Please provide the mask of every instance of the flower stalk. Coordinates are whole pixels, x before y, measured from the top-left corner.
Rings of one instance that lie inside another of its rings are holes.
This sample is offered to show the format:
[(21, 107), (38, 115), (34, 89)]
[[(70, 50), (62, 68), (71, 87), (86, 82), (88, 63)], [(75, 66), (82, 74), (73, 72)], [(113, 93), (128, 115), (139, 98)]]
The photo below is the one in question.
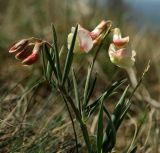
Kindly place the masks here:
[(80, 113), (76, 107), (72, 99), (69, 94), (68, 94), (66, 90), (63, 86), (59, 86), (59, 91), (62, 97), (65, 101), (69, 103), (72, 109), (73, 110), (77, 120), (78, 120), (78, 121), (80, 125), (83, 136), (84, 139), (88, 150), (88, 153), (93, 153), (92, 150), (91, 144), (90, 142), (89, 135), (86, 124), (84, 123), (80, 114)]

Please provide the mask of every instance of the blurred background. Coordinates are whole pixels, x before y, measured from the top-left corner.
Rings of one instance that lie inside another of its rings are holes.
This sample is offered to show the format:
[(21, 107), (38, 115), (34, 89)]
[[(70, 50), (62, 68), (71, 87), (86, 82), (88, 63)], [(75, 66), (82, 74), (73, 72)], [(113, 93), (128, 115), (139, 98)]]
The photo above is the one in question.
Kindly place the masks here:
[[(149, 134), (147, 129), (143, 129), (141, 138), (139, 144), (142, 147), (145, 140), (147, 140), (144, 152), (158, 153), (158, 146), (160, 142), (156, 137), (159, 136), (160, 118), (159, 114), (160, 104), (160, 69), (159, 71), (160, 62), (160, 0), (4, 0), (0, 0), (0, 93), (1, 99), (5, 94), (5, 99), (0, 103), (1, 119), (2, 121), (10, 113), (16, 104), (16, 99), (18, 95), (20, 97), (25, 88), (30, 86), (42, 73), (42, 68), (38, 65), (38, 68), (32, 67), (25, 67), (15, 60), (13, 56), (8, 53), (9, 46), (18, 40), (32, 36), (51, 41), (52, 37), (51, 27), (50, 26), (52, 22), (54, 24), (57, 32), (59, 46), (66, 45), (66, 39), (71, 27), (79, 23), (88, 29), (92, 30), (101, 20), (112, 20), (114, 27), (118, 27), (121, 29), (123, 36), (130, 35), (130, 48), (134, 49), (137, 52), (134, 70), (138, 79), (140, 77), (149, 60), (151, 66), (145, 78), (143, 83), (153, 103), (149, 103), (144, 100), (135, 99), (135, 104), (132, 110), (133, 116), (138, 123), (144, 113), (142, 110), (148, 105), (148, 114), (146, 122), (146, 127), (151, 129)], [(37, 113), (30, 107), (29, 123), (30, 122), (35, 124), (33, 131), (40, 125), (39, 122), (43, 123), (47, 117), (51, 115), (55, 109), (59, 107), (56, 103), (53, 107), (51, 103), (43, 103), (50, 94), (50, 90), (46, 85), (40, 87), (32, 103), (37, 111)], [(99, 54), (96, 65), (96, 69), (99, 73), (99, 85), (97, 88), (98, 92), (105, 88), (104, 83), (108, 85), (112, 81), (124, 77), (128, 77), (127, 73), (110, 63), (107, 51), (107, 47), (104, 47), (101, 54)], [(83, 82), (80, 78), (86, 70), (85, 66), (90, 60), (92, 53), (90, 53), (84, 59), (83, 55), (76, 57), (75, 64), (79, 73), (78, 79)], [(125, 133), (127, 136), (123, 138), (121, 142), (118, 142), (117, 148), (123, 148), (131, 135), (129, 131)], [(123, 130), (119, 132), (119, 137), (123, 137)], [(124, 126), (131, 125), (127, 121)], [(57, 117), (58, 122), (63, 120)], [(62, 111), (60, 109), (56, 115)], [(53, 122), (55, 127), (55, 122), (54, 117)], [(148, 120), (150, 124), (147, 124)], [(84, 65), (80, 64), (83, 62)], [(152, 146), (152, 141), (154, 145)]]

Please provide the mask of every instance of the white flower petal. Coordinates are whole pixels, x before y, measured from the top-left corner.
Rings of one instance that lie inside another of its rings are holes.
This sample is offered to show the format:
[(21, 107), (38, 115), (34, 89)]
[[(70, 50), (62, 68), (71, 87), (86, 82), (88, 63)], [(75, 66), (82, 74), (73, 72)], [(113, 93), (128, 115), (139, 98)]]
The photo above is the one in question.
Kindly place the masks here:
[(113, 28), (113, 40), (121, 39), (121, 33), (119, 28), (115, 28), (114, 30)]
[[(79, 52), (81, 52), (80, 44), (79, 43), (78, 38), (76, 38), (74, 49), (74, 53)], [(70, 33), (68, 36), (67, 43), (68, 46), (67, 46), (69, 50), (70, 48), (73, 37), (73, 33)]]
[(87, 31), (83, 30), (78, 30), (78, 33), (77, 33), (80, 45), (80, 48), (86, 52), (89, 52), (93, 47), (93, 41), (91, 37)]
[(75, 27), (71, 27), (71, 33), (74, 33), (75, 29)]
[(111, 44), (109, 48), (109, 56), (112, 63), (122, 68), (126, 68), (131, 67), (134, 65), (135, 60), (134, 56), (135, 58), (136, 52), (134, 50), (132, 51), (127, 50), (126, 48), (122, 48), (117, 50), (115, 50), (115, 45), (113, 44)]

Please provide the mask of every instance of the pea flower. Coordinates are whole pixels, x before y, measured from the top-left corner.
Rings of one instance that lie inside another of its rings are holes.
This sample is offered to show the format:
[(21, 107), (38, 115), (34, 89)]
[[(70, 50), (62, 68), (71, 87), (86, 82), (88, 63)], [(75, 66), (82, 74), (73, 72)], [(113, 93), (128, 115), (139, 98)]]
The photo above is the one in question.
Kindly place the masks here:
[(94, 43), (94, 45), (99, 45), (102, 40), (103, 36), (105, 33), (110, 23), (109, 21), (102, 20), (95, 28), (94, 30), (90, 32), (90, 34)]
[(120, 47), (118, 48), (123, 47), (129, 42), (129, 36), (123, 37), (122, 39), (121, 33), (119, 28), (115, 28), (114, 30), (113, 28), (113, 43), (117, 46), (115, 47)]
[[(92, 48), (100, 43), (104, 34), (108, 27), (108, 22), (103, 20), (104, 21), (102, 21), (97, 25), (93, 31), (91, 31), (91, 32), (84, 28), (80, 25), (78, 25), (77, 37), (76, 39), (74, 53), (84, 53), (82, 52), (88, 53)], [(71, 43), (73, 36), (74, 30), (75, 32), (75, 27), (73, 27), (71, 28), (71, 32), (68, 36), (68, 48), (70, 48)]]
[[(93, 47), (93, 43), (92, 39), (90, 35), (90, 32), (82, 27), (81, 25), (78, 25), (77, 37), (76, 38), (75, 44), (74, 48), (75, 46), (74, 52), (77, 53), (77, 52), (80, 53), (84, 52), (88, 53)], [(68, 43), (68, 50), (70, 47), (73, 36), (74, 30), (75, 32), (75, 27), (72, 27), (71, 30), (71, 32), (68, 36), (68, 41), (67, 39)]]
[(22, 61), (22, 64), (26, 65), (30, 65), (38, 61), (39, 57), (39, 53), (41, 49), (42, 43), (38, 42), (36, 42), (34, 47), (32, 53)]
[(26, 47), (21, 50), (23, 51), (21, 51), (17, 53), (16, 52), (15, 58), (19, 60), (23, 60), (29, 56), (32, 52), (34, 45), (35, 44), (28, 44), (28, 46), (26, 46)]
[(125, 69), (133, 66), (134, 65), (136, 52), (133, 49), (132, 51), (128, 50), (125, 48), (116, 48), (116, 46), (112, 43), (111, 45), (110, 43), (109, 50), (109, 56), (112, 63), (122, 68), (126, 68)]
[(22, 63), (22, 64), (26, 65), (30, 65), (38, 61), (39, 57), (39, 52), (40, 54), (42, 44), (43, 42), (39, 40), (37, 40), (33, 38), (28, 38), (30, 39), (23, 39), (19, 41), (12, 45), (13, 46), (9, 49), (9, 53), (16, 53), (15, 58), (21, 61)]
[(28, 39), (23, 39), (13, 44), (11, 48), (9, 49), (9, 53), (14, 53), (20, 51), (27, 46), (29, 42)]

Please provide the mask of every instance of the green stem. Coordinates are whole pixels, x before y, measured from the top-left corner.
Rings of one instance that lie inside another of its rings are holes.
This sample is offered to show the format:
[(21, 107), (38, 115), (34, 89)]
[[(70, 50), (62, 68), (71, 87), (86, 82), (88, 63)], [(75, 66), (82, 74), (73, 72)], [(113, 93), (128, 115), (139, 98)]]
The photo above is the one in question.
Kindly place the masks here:
[(110, 33), (111, 31), (112, 23), (110, 20), (110, 24), (102, 39), (101, 43), (99, 45), (93, 58), (92, 64), (92, 68), (93, 67), (96, 59), (100, 50), (103, 45), (103, 44), (107, 37)]
[(88, 131), (86, 126), (82, 120), (80, 113), (76, 107), (71, 97), (69, 96), (64, 87), (59, 87), (59, 90), (63, 98), (68, 102), (69, 102), (73, 110), (80, 125), (82, 131), (83, 137), (85, 141), (88, 151), (88, 153), (92, 153), (92, 150), (89, 138)]
[(80, 123), (82, 134), (83, 132), (83, 137), (85, 141), (88, 151), (88, 153), (93, 153), (92, 150), (92, 149), (89, 137), (87, 128), (85, 124), (83, 122), (81, 125)]
[(78, 141), (76, 132), (74, 123), (73, 119), (72, 114), (69, 107), (67, 102), (64, 96), (62, 95), (63, 98), (65, 103), (70, 117), (72, 124), (75, 137), (76, 145), (76, 149), (77, 153), (79, 153), (78, 148)]
[(84, 109), (87, 105), (88, 104), (87, 97), (88, 92), (89, 88), (89, 84), (91, 76), (92, 71), (96, 60), (99, 52), (100, 52), (100, 51), (102, 47), (104, 42), (111, 31), (112, 22), (111, 24), (110, 22), (110, 24), (102, 39), (102, 40), (97, 49), (95, 53), (91, 64), (90, 63), (90, 68), (87, 75), (87, 78), (85, 86), (84, 95), (84, 103), (83, 107)]

